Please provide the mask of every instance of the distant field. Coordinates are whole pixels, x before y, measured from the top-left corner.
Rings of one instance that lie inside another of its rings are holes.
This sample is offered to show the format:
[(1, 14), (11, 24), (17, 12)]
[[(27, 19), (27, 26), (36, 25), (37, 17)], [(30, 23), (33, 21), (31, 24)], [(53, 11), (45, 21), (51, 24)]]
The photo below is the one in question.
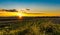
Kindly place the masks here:
[(0, 35), (60, 35), (60, 17), (58, 16), (53, 16), (49, 17), (47, 16), (45, 17), (21, 17), (23, 18), (15, 17), (0, 17)]

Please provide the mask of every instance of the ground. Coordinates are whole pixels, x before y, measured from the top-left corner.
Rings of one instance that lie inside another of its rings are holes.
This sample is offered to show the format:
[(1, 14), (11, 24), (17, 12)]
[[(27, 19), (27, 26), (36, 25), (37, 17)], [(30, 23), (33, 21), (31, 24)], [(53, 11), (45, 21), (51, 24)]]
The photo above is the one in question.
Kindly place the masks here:
[(22, 17), (21, 19), (17, 17), (0, 17), (0, 35), (60, 35), (60, 17)]

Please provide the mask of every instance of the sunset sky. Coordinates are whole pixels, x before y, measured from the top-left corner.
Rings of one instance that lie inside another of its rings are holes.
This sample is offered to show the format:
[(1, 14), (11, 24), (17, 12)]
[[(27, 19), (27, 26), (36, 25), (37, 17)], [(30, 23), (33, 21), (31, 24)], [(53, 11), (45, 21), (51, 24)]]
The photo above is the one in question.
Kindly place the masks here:
[(0, 0), (0, 8), (3, 9), (26, 9), (27, 8), (32, 10), (28, 12), (33, 12), (36, 13), (34, 12), (41, 13), (39, 12), (48, 13), (58, 13), (56, 14), (60, 13), (60, 0)]

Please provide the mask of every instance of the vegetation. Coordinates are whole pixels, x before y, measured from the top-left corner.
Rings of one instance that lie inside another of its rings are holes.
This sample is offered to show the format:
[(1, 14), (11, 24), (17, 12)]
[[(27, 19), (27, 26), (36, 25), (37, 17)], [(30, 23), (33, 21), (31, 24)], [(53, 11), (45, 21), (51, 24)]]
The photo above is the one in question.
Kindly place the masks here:
[[(12, 20), (16, 22), (10, 22), (2, 23), (0, 20), (0, 35), (60, 35), (60, 18), (46, 18), (42, 17), (44, 18), (36, 17), (23, 17), (23, 19), (14, 19)], [(13, 21), (11, 20), (13, 19), (9, 20), (9, 21)], [(7, 21), (6, 19), (5, 21)], [(16, 20), (18, 21), (15, 21)]]

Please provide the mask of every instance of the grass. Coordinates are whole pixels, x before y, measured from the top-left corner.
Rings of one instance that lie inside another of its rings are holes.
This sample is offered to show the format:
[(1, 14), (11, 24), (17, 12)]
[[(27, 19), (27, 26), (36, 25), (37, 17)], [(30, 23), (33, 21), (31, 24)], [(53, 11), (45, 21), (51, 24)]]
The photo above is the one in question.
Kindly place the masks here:
[[(0, 35), (60, 35), (60, 22), (59, 24), (60, 18), (46, 18), (34, 17), (25, 17), (26, 18), (22, 19), (22, 22), (19, 18), (19, 21), (12, 22), (8, 22), (8, 24), (5, 23), (4, 26), (1, 22), (0, 25)], [(2, 27), (2, 25), (3, 25), (3, 26)]]

